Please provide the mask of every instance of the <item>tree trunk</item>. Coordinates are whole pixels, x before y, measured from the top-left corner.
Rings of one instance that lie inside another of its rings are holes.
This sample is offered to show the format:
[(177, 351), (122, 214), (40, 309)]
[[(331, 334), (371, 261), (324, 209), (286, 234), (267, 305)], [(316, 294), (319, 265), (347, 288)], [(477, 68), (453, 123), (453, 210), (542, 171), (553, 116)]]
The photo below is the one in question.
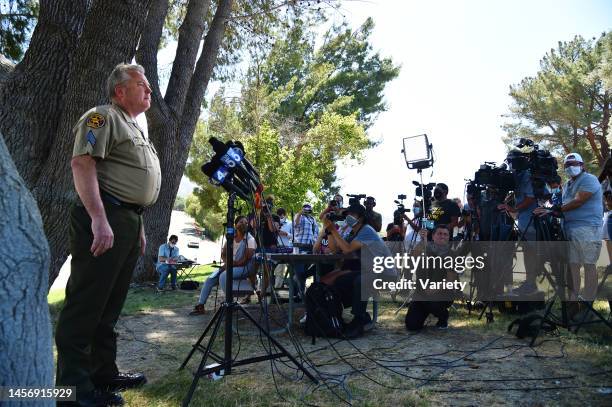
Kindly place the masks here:
[(21, 176), (30, 190), (34, 188), (46, 160), (59, 126), (59, 119), (62, 114), (64, 96), (78, 39), (81, 33), (87, 10), (88, 1), (56, 0), (41, 0), (40, 5), (40, 15), (31, 39), (30, 45), (23, 59), (7, 78), (0, 90), (0, 130), (4, 135), (6, 143)]
[[(41, 218), (33, 198), (13, 163), (2, 136), (0, 134), (0, 211), (3, 215), (0, 221), (0, 240), (6, 244), (0, 245), (0, 297), (2, 301), (0, 314), (0, 386), (12, 386), (49, 387), (53, 386), (53, 357), (51, 340), (52, 332), (47, 302), (49, 255), (49, 250), (43, 231)], [(55, 401), (47, 399), (14, 403), (20, 406), (55, 406)]]
[[(200, 57), (195, 64), (196, 54), (192, 49), (197, 49), (204, 29), (203, 17), (208, 8), (207, 2), (199, 0), (191, 0), (188, 8), (202, 14), (202, 18), (187, 18), (181, 27), (177, 55), (180, 64), (174, 63), (169, 83), (174, 83), (173, 87), (169, 86), (164, 99), (158, 91), (154, 89), (153, 107), (147, 113), (149, 124), (149, 135), (156, 145), (159, 155), (162, 174), (162, 185), (157, 203), (145, 212), (145, 227), (148, 242), (146, 254), (135, 270), (135, 278), (139, 280), (151, 279), (155, 274), (152, 259), (157, 253), (159, 245), (166, 241), (174, 202), (185, 166), (196, 125), (201, 111), (201, 104), (215, 65), (225, 30), (225, 25), (232, 8), (233, 0), (220, 0), (209, 30), (206, 36)], [(138, 51), (137, 60), (148, 70), (157, 69), (156, 62), (149, 50)], [(154, 38), (144, 38), (143, 42), (147, 44), (156, 42)], [(192, 74), (191, 79), (188, 84), (181, 77)]]

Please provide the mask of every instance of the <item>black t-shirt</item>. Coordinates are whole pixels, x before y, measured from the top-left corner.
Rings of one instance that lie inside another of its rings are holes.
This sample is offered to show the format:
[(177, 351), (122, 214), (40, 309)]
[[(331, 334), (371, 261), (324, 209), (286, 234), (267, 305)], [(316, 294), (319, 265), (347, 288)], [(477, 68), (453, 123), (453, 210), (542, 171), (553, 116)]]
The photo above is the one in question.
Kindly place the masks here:
[(451, 223), (451, 217), (458, 217), (461, 215), (461, 211), (458, 205), (454, 201), (447, 199), (443, 201), (438, 203), (436, 202), (432, 205), (430, 219), (434, 221), (434, 225), (444, 224), (447, 225)]
[[(267, 217), (262, 213), (260, 220), (260, 229), (262, 230), (261, 237), (263, 245), (266, 248), (277, 245), (277, 238), (275, 233), (271, 231), (268, 226)], [(280, 218), (276, 215), (272, 213), (272, 223), (280, 223)]]

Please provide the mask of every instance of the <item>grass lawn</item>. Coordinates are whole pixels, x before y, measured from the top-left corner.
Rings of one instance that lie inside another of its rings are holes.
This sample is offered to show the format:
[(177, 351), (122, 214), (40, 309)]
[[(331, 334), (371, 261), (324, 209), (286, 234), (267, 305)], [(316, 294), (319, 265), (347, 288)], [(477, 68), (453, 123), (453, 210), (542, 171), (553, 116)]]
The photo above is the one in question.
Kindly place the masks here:
[[(313, 346), (296, 326), (293, 332), (310, 363), (309, 370), (315, 369), (325, 373), (326, 383), (315, 386), (288, 367), (288, 360), (277, 362), (272, 370), (270, 361), (239, 367), (221, 380), (200, 379), (191, 406), (279, 406), (308, 405), (331, 406), (347, 405), (333, 394), (360, 406), (497, 405), (552, 405), (567, 404), (602, 405), (602, 397), (596, 390), (612, 380), (611, 375), (590, 377), (582, 372), (609, 371), (612, 364), (612, 337), (603, 327), (584, 328), (578, 336), (561, 329), (555, 336), (547, 335), (543, 344), (533, 349), (506, 332), (507, 326), (517, 316), (500, 314), (496, 309), (493, 324), (477, 318), (478, 310), (471, 313), (459, 305), (451, 310), (450, 329), (446, 331), (427, 330), (416, 335), (408, 335), (403, 327), (404, 310), (396, 315), (397, 303), (380, 303), (378, 329), (355, 342), (318, 340)], [(156, 295), (153, 284), (131, 287), (117, 328), (120, 334), (118, 364), (127, 370), (145, 371), (150, 383), (142, 388), (123, 392), (128, 406), (179, 407), (193, 379), (192, 373), (202, 357), (197, 352), (184, 371), (178, 368), (212, 315), (193, 317), (187, 316), (200, 291), (174, 291)], [(238, 322), (238, 335), (234, 335), (234, 351), (239, 352), (239, 359), (260, 354), (266, 345), (247, 322)], [(511, 382), (499, 385), (482, 382), (463, 384), (461, 380), (470, 379), (487, 380), (503, 377), (558, 377), (575, 377), (568, 381)], [(54, 322), (63, 303), (64, 291), (52, 291), (48, 298)], [(202, 281), (215, 269), (201, 265), (192, 275), (196, 281)], [(275, 336), (295, 355), (296, 350), (287, 334)], [(213, 347), (218, 354), (223, 354), (223, 331)], [(529, 392), (530, 388), (564, 387), (568, 390)], [(607, 302), (596, 302), (596, 308), (607, 313)], [(502, 386), (522, 387), (526, 390), (504, 391)], [(255, 307), (248, 310), (255, 316), (260, 310)], [(438, 377), (458, 382), (437, 382)], [(433, 382), (423, 382), (423, 377), (432, 377)]]

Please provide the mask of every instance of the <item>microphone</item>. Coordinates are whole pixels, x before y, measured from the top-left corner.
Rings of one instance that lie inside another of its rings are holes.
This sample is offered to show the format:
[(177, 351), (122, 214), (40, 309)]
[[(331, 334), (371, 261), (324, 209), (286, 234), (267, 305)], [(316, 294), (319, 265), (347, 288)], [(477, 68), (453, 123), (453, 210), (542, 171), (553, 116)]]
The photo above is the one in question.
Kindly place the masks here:
[(216, 159), (212, 159), (211, 162), (204, 164), (201, 168), (202, 172), (209, 177), (209, 181), (214, 185), (221, 186), (229, 192), (234, 192), (241, 198), (247, 201), (249, 200), (250, 190), (243, 183), (236, 179), (233, 184), (228, 177), (230, 173), (229, 169)]
[(227, 167), (232, 171), (235, 171), (239, 178), (243, 180), (250, 180), (253, 184), (252, 189), (254, 189), (261, 184), (258, 173), (248, 161), (244, 157), (244, 149), (242, 148), (242, 144), (235, 144), (230, 141), (224, 144), (219, 140), (213, 137), (210, 137), (209, 141), (215, 153), (215, 158), (222, 162)]

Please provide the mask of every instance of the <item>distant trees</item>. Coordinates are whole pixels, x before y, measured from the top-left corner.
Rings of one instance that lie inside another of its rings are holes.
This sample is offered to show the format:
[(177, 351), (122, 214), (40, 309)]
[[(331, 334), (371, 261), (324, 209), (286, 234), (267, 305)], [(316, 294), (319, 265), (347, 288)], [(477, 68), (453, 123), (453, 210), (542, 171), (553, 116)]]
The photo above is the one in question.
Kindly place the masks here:
[(533, 77), (524, 78), (519, 84), (510, 87), (510, 95), (513, 100), (507, 122), (503, 126), (507, 133), (507, 142), (522, 137), (531, 138), (545, 145), (560, 156), (573, 151), (581, 152), (591, 168), (601, 167), (610, 154), (610, 119), (612, 104), (612, 33), (604, 33), (599, 39), (586, 40), (579, 36), (567, 42), (559, 42), (557, 48), (549, 51), (540, 62), (540, 71)]
[(200, 170), (201, 165), (211, 157), (212, 151), (206, 140), (212, 136), (225, 140), (238, 139), (245, 145), (247, 156), (259, 170), (267, 193), (277, 196), (276, 204), (296, 211), (307, 199), (321, 207), (325, 198), (339, 189), (334, 183), (337, 163), (344, 158), (359, 158), (363, 150), (372, 146), (365, 133), (378, 113), (384, 110), (383, 91), (386, 85), (399, 74), (399, 69), (390, 59), (382, 57), (372, 49), (369, 39), (374, 23), (369, 18), (355, 31), (343, 25), (334, 27), (327, 32), (320, 47), (315, 50), (313, 32), (307, 21), (300, 21), (277, 36), (270, 51), (253, 58), (243, 83), (239, 98), (227, 98), (223, 89), (213, 96), (208, 119), (197, 128), (185, 174), (200, 187), (188, 201), (186, 210), (203, 224), (213, 237), (222, 232), (224, 192), (211, 186)]

